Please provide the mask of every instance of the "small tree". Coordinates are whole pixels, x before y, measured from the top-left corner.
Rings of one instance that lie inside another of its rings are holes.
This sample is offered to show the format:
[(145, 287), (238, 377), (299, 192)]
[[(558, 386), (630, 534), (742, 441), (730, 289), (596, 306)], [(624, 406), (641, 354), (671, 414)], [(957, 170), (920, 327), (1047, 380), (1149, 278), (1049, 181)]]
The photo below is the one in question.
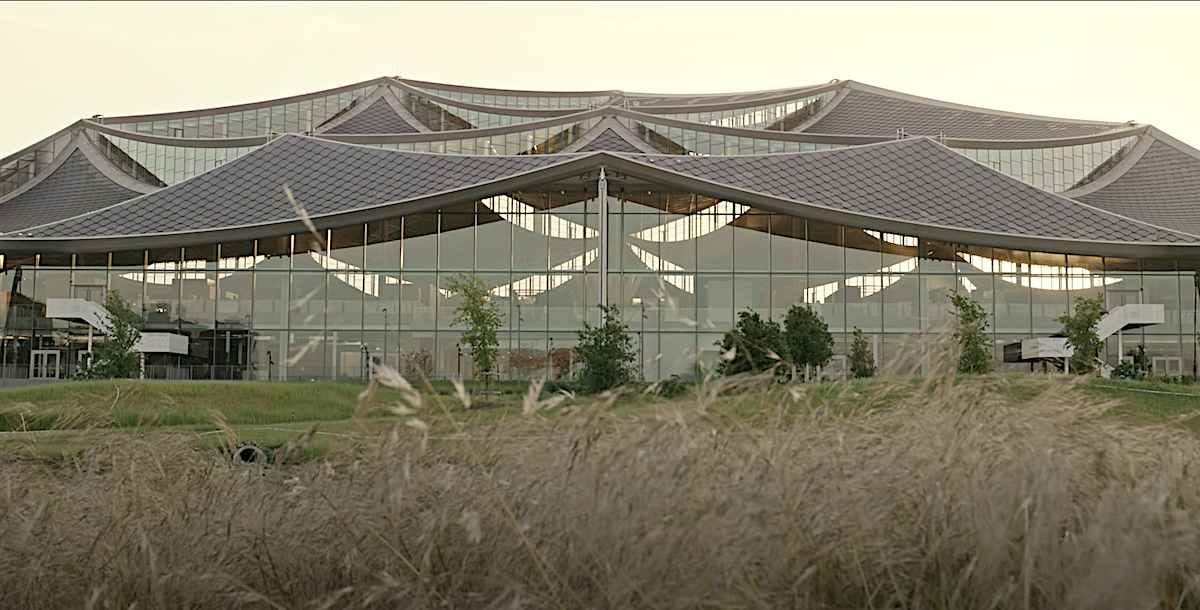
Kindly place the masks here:
[(90, 358), (77, 372), (76, 377), (83, 379), (135, 378), (140, 376), (141, 368), (141, 356), (134, 348), (141, 336), (141, 326), (139, 318), (132, 310), (129, 303), (114, 291), (107, 291), (105, 297), (106, 308), (109, 314), (108, 326), (102, 329), (106, 336), (106, 340), (93, 350)]
[(727, 375), (731, 375), (745, 372), (765, 370), (777, 364), (785, 352), (782, 330), (777, 322), (762, 319), (759, 313), (749, 310), (738, 313), (738, 321), (734, 329), (727, 331), (719, 345), (723, 351), (736, 350), (733, 360), (721, 360), (716, 372)]
[(1096, 332), (1096, 324), (1107, 312), (1105, 308), (1103, 295), (1090, 299), (1079, 296), (1075, 298), (1074, 314), (1061, 316), (1056, 320), (1063, 324), (1068, 344), (1075, 350), (1070, 360), (1072, 370), (1078, 374), (1092, 373), (1102, 344)]
[(602, 325), (594, 327), (584, 321), (584, 330), (577, 331), (578, 341), (575, 350), (582, 368), (579, 379), (583, 390), (587, 392), (600, 392), (632, 381), (635, 377), (637, 356), (627, 327), (620, 322), (619, 307), (599, 305), (605, 319)]
[(810, 366), (822, 366), (830, 361), (833, 355), (833, 338), (828, 329), (828, 325), (810, 305), (793, 304), (785, 316), (784, 325), (784, 344), (788, 361), (795, 366), (803, 366), (806, 374)]
[(973, 374), (986, 374), (992, 371), (993, 358), (987, 335), (988, 321), (986, 312), (981, 305), (968, 296), (961, 295), (956, 291), (949, 296), (951, 302), (956, 311), (956, 328), (954, 336), (960, 347), (960, 352), (957, 367), (958, 373)]
[(854, 338), (851, 345), (850, 356), (850, 366), (852, 374), (856, 378), (861, 378), (872, 377), (876, 372), (874, 357), (867, 340), (864, 336), (860, 328), (855, 327), (853, 334)]
[(497, 331), (501, 324), (500, 308), (490, 299), (489, 286), (475, 275), (460, 274), (449, 279), (447, 283), (447, 289), (462, 296), (462, 301), (455, 307), (455, 316), (451, 324), (465, 329), (461, 337), (461, 342), (470, 346), (472, 359), (477, 373), (492, 373), (499, 355), (499, 345)]

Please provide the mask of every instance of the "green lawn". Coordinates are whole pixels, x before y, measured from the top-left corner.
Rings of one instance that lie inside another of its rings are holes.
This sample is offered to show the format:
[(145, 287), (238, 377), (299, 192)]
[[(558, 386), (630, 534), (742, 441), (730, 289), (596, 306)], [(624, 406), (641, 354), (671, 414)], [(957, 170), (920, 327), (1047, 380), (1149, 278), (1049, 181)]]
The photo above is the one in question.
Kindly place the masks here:
[[(350, 382), (274, 383), (198, 381), (176, 382), (123, 380), (80, 382), (0, 390), (0, 451), (51, 456), (77, 453), (107, 434), (193, 433), (201, 447), (230, 442), (228, 428), (238, 441), (251, 440), (277, 448), (307, 430), (315, 430), (306, 453), (314, 455), (336, 448), (376, 442), (380, 431), (396, 419), (387, 407), (399, 404), (399, 392), (380, 387), (368, 401), (358, 399), (366, 384)], [(851, 418), (886, 408), (922, 392), (933, 392), (943, 380), (892, 378), (776, 387), (767, 391), (731, 392), (716, 397), (695, 391), (675, 400), (632, 392), (603, 407), (606, 415), (619, 420), (637, 419), (676, 409), (703, 407), (715, 425), (774, 425), (801, 412), (821, 411)], [(1200, 417), (1189, 417), (1200, 410), (1200, 387), (1092, 378), (1071, 391), (1090, 393), (1097, 401), (1116, 402), (1110, 413), (1142, 424), (1165, 423), (1200, 432)], [(507, 418), (520, 418), (526, 384), (511, 382), (501, 384), (499, 394), (473, 397), (474, 403), (490, 403), (486, 409), (463, 410), (450, 382), (435, 382), (422, 388), (425, 411), (418, 415), (430, 424), (434, 434), (452, 434), (478, 426), (503, 425)], [(1036, 401), (1054, 382), (1040, 375), (995, 377), (992, 390), (1018, 402)], [(565, 401), (559, 408), (579, 408), (598, 403), (597, 397), (581, 396)], [(40, 434), (1, 434), (5, 431), (47, 431)]]

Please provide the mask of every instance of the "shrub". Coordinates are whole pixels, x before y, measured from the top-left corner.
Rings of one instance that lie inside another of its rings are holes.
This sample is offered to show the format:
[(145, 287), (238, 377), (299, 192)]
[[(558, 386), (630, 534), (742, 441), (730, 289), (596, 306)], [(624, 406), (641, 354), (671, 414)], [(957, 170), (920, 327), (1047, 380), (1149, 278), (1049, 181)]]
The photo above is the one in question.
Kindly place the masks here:
[(1139, 367), (1133, 363), (1127, 362), (1122, 362), (1115, 367), (1112, 373), (1112, 378), (1135, 380), (1145, 380), (1146, 376), (1144, 371)]
[(762, 319), (759, 313), (747, 309), (738, 313), (738, 321), (734, 329), (727, 331), (719, 345), (726, 354), (733, 350), (733, 357), (730, 361), (722, 359), (717, 368), (717, 372), (726, 375), (765, 370), (776, 365), (785, 351), (782, 330), (777, 322)]
[(659, 382), (658, 387), (658, 395), (668, 398), (677, 398), (683, 396), (691, 386), (691, 382), (685, 380), (678, 375), (672, 375), (672, 376)]
[(855, 327), (854, 332), (854, 338), (851, 346), (850, 355), (850, 366), (852, 374), (856, 378), (863, 378), (875, 376), (876, 368), (873, 354), (870, 349), (869, 345), (860, 328)]
[(584, 321), (584, 330), (577, 331), (578, 343), (575, 348), (581, 368), (579, 379), (581, 389), (585, 392), (599, 392), (631, 382), (636, 374), (636, 364), (637, 357), (627, 326), (621, 323), (619, 308), (615, 305), (609, 306), (599, 305), (605, 321), (600, 325), (594, 327)]
[(543, 392), (553, 394), (563, 391), (574, 393), (580, 393), (581, 387), (580, 383), (572, 380), (552, 379), (545, 382), (542, 388)]

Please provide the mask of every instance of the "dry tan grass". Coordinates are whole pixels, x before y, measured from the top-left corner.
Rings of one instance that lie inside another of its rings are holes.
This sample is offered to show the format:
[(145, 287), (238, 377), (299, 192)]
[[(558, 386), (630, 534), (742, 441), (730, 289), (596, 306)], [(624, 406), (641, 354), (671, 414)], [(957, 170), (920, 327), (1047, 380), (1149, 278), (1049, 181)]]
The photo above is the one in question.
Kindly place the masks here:
[(313, 462), (257, 468), (232, 466), (217, 454), (196, 451), (186, 434), (105, 441), (72, 462), (0, 459), (0, 608), (653, 608), (1196, 608), (1200, 553), (1200, 489), (1194, 477), (1200, 445), (1190, 434), (1165, 427), (1135, 426), (1109, 417), (1066, 380), (1032, 404), (1007, 402), (995, 389), (1002, 379), (940, 380), (912, 401), (875, 414), (841, 418), (811, 400), (803, 385), (781, 403), (763, 403), (763, 422), (734, 424), (704, 408), (712, 389), (655, 416), (617, 422), (604, 405), (610, 397), (548, 417), (535, 407), (520, 423), (467, 432), (468, 441), (425, 436), (450, 405), (410, 404), (396, 409), (397, 423), (368, 451), (332, 454)]

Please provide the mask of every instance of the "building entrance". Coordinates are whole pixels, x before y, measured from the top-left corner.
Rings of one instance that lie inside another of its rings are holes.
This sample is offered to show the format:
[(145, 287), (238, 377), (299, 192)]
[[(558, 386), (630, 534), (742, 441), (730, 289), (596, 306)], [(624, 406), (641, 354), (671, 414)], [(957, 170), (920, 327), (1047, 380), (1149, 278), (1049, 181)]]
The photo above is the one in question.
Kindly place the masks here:
[(60, 379), (60, 350), (33, 350), (30, 367), (30, 379)]

